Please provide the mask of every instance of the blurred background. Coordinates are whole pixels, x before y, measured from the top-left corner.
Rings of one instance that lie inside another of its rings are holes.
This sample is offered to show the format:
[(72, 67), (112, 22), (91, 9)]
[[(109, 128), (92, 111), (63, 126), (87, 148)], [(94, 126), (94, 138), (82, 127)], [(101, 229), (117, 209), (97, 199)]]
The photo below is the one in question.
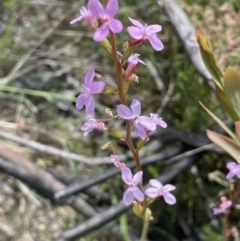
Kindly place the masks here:
[[(19, 177), (17, 166), (26, 167), (28, 171), (41, 177), (50, 172), (56, 180), (66, 184), (76, 181), (86, 180), (105, 172), (111, 167), (100, 160), (111, 155), (110, 151), (103, 151), (100, 146), (111, 140), (117, 146), (118, 155), (124, 155), (128, 150), (122, 142), (112, 139), (107, 133), (93, 132), (84, 138), (81, 128), (89, 117), (82, 111), (75, 110), (75, 99), (80, 92), (85, 74), (91, 67), (104, 76), (108, 84), (114, 83), (116, 79), (113, 61), (107, 51), (98, 43), (94, 42), (87, 21), (70, 25), (70, 21), (79, 15), (80, 8), (86, 5), (86, 1), (34, 0), (1, 0), (0, 8), (0, 155), (5, 161), (0, 166), (0, 241), (54, 240), (62, 235), (64, 231), (73, 228), (87, 219), (86, 215), (65, 204), (61, 205), (53, 201), (53, 196), (39, 187), (29, 186), (34, 179), (25, 181)], [(206, 83), (193, 66), (169, 19), (155, 0), (141, 1), (134, 0), (130, 1), (122, 0), (120, 4), (120, 10), (116, 18), (121, 20), (125, 26), (122, 34), (117, 35), (117, 43), (120, 51), (124, 42), (128, 40), (126, 27), (131, 25), (128, 16), (149, 24), (160, 23), (164, 29), (158, 34), (165, 46), (163, 51), (155, 52), (147, 41), (136, 50), (147, 65), (138, 66), (136, 73), (140, 83), (131, 85), (129, 99), (138, 98), (142, 104), (142, 113), (158, 113), (168, 124), (168, 130), (159, 130), (142, 152), (145, 158), (173, 148), (181, 148), (181, 158), (170, 161), (166, 157), (144, 167), (146, 179), (159, 176), (172, 166), (169, 164), (180, 162), (186, 152), (210, 143), (205, 134), (206, 129), (218, 129), (214, 122), (199, 105), (199, 99), (221, 119), (231, 125), (214, 92)], [(155, 241), (162, 240), (174, 241), (179, 240), (221, 240), (221, 218), (212, 216), (212, 208), (219, 205), (220, 197), (226, 194), (227, 183), (224, 178), (226, 174), (226, 164), (231, 158), (220, 151), (206, 150), (198, 155), (189, 165), (170, 180), (177, 188), (174, 194), (177, 199), (177, 205), (169, 206), (161, 199), (153, 205), (154, 220), (150, 227), (149, 240)], [(178, 2), (194, 28), (208, 33), (219, 64), (224, 71), (229, 64), (240, 71), (240, 4), (238, 0), (225, 1), (221, 0), (180, 0)], [(125, 188), (119, 174), (98, 183), (92, 195), (79, 193), (81, 198), (99, 212), (120, 201)], [(121, 230), (122, 240), (131, 240), (128, 236), (127, 227), (134, 231), (136, 236), (140, 235), (142, 222), (129, 210), (115, 219)], [(102, 118), (106, 107), (114, 108), (119, 102), (116, 95), (96, 96), (97, 110), (93, 117)], [(82, 241), (119, 240), (104, 226), (78, 239)], [(69, 155), (62, 156), (59, 150), (80, 155), (78, 161)], [(232, 221), (237, 228), (239, 213), (235, 213)], [(7, 161), (15, 164), (15, 171), (6, 167)], [(100, 200), (102, 194), (107, 194), (108, 203)], [(49, 151), (48, 147), (54, 147), (55, 152)], [(58, 183), (60, 190), (62, 186)]]

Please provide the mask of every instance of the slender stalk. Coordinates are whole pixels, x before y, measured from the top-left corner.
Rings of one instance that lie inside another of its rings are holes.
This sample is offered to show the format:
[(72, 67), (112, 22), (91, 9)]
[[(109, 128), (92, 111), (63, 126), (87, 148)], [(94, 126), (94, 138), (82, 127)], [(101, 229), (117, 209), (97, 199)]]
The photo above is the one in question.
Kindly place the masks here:
[[(126, 104), (126, 97), (123, 90), (122, 68), (122, 65), (118, 58), (117, 54), (117, 50), (115, 37), (114, 33), (111, 30), (110, 33), (111, 52), (114, 60), (117, 73), (117, 77), (118, 93), (121, 104), (127, 105)], [(137, 169), (138, 169), (139, 172), (141, 170), (141, 166), (138, 151), (134, 146), (132, 142), (131, 135), (131, 123), (128, 121), (126, 121), (126, 136), (125, 141), (133, 155)], [(145, 241), (148, 231), (149, 223), (150, 222), (145, 220), (145, 214), (147, 205), (146, 204), (146, 200), (144, 200), (144, 207), (142, 215), (143, 215), (143, 228), (141, 237), (140, 241)], [(140, 190), (144, 191), (143, 190), (142, 182), (138, 185), (140, 189)], [(107, 1), (105, 0), (105, 4)]]
[(230, 210), (226, 211), (223, 219), (223, 237), (224, 239), (222, 240), (227, 241), (228, 241), (228, 221), (229, 211)]
[(140, 241), (146, 241), (148, 231), (149, 225), (149, 221), (144, 220), (142, 232), (141, 236)]

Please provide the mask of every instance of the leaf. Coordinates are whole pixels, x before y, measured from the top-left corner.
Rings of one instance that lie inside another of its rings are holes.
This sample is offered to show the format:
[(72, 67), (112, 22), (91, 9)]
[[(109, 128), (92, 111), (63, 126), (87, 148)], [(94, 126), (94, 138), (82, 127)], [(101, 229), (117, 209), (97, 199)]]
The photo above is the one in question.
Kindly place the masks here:
[[(231, 102), (232, 103), (235, 110), (238, 114), (240, 117), (240, 76), (238, 72), (233, 68), (232, 67), (228, 67), (225, 72), (224, 77), (224, 91)], [(238, 119), (239, 121), (240, 119), (240, 118)]]
[(218, 86), (216, 86), (216, 90), (218, 97), (220, 100), (220, 101), (227, 112), (234, 121), (236, 121), (240, 119), (240, 117), (238, 113), (236, 111), (233, 105), (229, 99), (228, 98), (228, 97), (222, 89), (218, 88)]
[(200, 104), (211, 117), (226, 131), (229, 135), (230, 136), (236, 141), (238, 141), (238, 140), (234, 133), (226, 126), (224, 122), (223, 122), (216, 116), (205, 106), (199, 101)]
[(230, 155), (238, 162), (240, 155), (240, 144), (233, 140), (228, 137), (225, 136), (221, 134), (217, 133), (213, 131), (207, 130), (207, 135), (209, 139), (224, 150)]
[(211, 44), (209, 40), (205, 34), (201, 31), (197, 30), (195, 35), (196, 35), (197, 40), (200, 47), (200, 49), (201, 55), (205, 64), (207, 68), (211, 74), (216, 85), (221, 89), (223, 88), (223, 73), (220, 68), (215, 57)]

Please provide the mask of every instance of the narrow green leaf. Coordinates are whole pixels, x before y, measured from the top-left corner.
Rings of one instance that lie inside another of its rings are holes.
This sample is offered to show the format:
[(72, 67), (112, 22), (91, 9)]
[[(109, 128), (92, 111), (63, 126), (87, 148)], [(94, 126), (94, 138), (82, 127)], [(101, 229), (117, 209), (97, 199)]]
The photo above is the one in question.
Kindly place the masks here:
[(205, 106), (199, 101), (200, 104), (211, 117), (226, 131), (229, 135), (230, 136), (236, 141), (238, 141), (238, 140), (234, 133), (226, 126), (224, 122), (223, 122), (216, 116)]
[[(240, 117), (240, 76), (238, 72), (233, 68), (232, 67), (228, 67), (225, 72), (224, 77), (224, 91), (231, 102), (232, 103), (235, 110), (238, 114)], [(238, 119), (239, 121), (240, 119), (240, 118)]]
[(240, 116), (239, 115), (236, 111), (230, 100), (228, 98), (224, 91), (216, 86), (216, 89), (217, 95), (220, 100), (220, 101), (224, 108), (230, 116), (234, 121), (240, 120)]
[(221, 134), (217, 133), (213, 131), (207, 130), (207, 135), (209, 139), (224, 150), (230, 155), (238, 162), (240, 155), (240, 144), (233, 140), (228, 137), (225, 136)]

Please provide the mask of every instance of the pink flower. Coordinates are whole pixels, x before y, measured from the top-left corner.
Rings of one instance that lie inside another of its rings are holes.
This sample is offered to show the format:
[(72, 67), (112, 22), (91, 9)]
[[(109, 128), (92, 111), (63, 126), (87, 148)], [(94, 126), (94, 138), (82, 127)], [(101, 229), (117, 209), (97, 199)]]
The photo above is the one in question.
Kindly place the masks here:
[(133, 54), (129, 57), (127, 61), (128, 61), (128, 65), (126, 71), (126, 79), (127, 79), (131, 76), (135, 69), (138, 63), (141, 63), (145, 65), (145, 63), (141, 60), (139, 58), (140, 54), (134, 53), (136, 54)]
[(161, 25), (154, 24), (149, 26), (146, 23), (144, 26), (138, 21), (129, 17), (129, 19), (132, 23), (134, 26), (128, 27), (128, 32), (134, 39), (138, 40), (137, 43), (141, 43), (145, 40), (148, 39), (153, 48), (157, 51), (159, 51), (163, 49), (164, 48), (162, 43), (160, 39), (157, 37), (156, 33), (161, 31), (162, 29)]
[(111, 154), (110, 157), (110, 161), (109, 159), (108, 163), (112, 163), (118, 168), (122, 169), (124, 166), (124, 164), (119, 161), (119, 156), (114, 154)]
[(228, 163), (227, 164), (227, 168), (231, 171), (227, 174), (226, 178), (229, 179), (233, 178), (235, 175), (239, 178), (240, 178), (240, 165), (234, 162), (230, 162)]
[(118, 105), (117, 107), (117, 111), (118, 115), (122, 118), (130, 121), (135, 126), (137, 134), (140, 138), (144, 140), (147, 136), (146, 129), (152, 131), (156, 129), (156, 125), (152, 119), (152, 118), (145, 116), (140, 116), (141, 108), (141, 104), (137, 99), (133, 99), (132, 103), (131, 104), (131, 110), (126, 106), (122, 104)]
[(95, 106), (94, 101), (92, 96), (95, 94), (98, 94), (102, 92), (105, 86), (105, 84), (103, 81), (95, 82), (97, 83), (92, 83), (93, 79), (94, 79), (95, 73), (94, 69), (90, 69), (85, 76), (85, 84), (83, 84), (84, 90), (85, 88), (85, 93), (81, 93), (78, 97), (76, 103), (76, 108), (79, 110), (81, 110), (85, 104), (86, 108), (86, 110), (88, 114), (92, 114), (94, 112)]
[(121, 32), (123, 28), (122, 22), (118, 20), (113, 18), (116, 14), (119, 8), (117, 0), (109, 0), (106, 6), (106, 7), (105, 11), (99, 0), (89, 0), (88, 5), (88, 7), (91, 12), (95, 17), (99, 18), (102, 23), (102, 24), (94, 34), (94, 37), (93, 37), (95, 41), (101, 41), (107, 37), (110, 28), (111, 32), (117, 33)]
[(163, 121), (162, 118), (158, 118), (158, 115), (156, 114), (150, 113), (150, 118), (152, 118), (152, 119), (156, 125), (158, 125), (164, 128), (168, 127), (167, 126), (166, 122)]
[(124, 192), (123, 196), (123, 200), (126, 205), (130, 205), (132, 202), (134, 196), (138, 201), (142, 202), (144, 199), (144, 195), (137, 186), (137, 184), (141, 181), (143, 173), (142, 171), (137, 172), (133, 177), (130, 169), (126, 167), (122, 170), (122, 178), (123, 180), (128, 186), (127, 190)]
[(157, 180), (156, 179), (152, 179), (148, 182), (154, 187), (150, 187), (146, 189), (145, 193), (148, 197), (153, 198), (154, 198), (158, 197), (163, 196), (165, 202), (171, 205), (175, 204), (176, 202), (176, 198), (169, 192), (176, 189), (176, 187), (170, 184), (168, 184), (164, 186)]
[(106, 130), (104, 123), (99, 121), (95, 119), (89, 119), (83, 126), (81, 129), (84, 131), (84, 136), (86, 136), (92, 131), (95, 129), (102, 130)]
[(213, 208), (213, 211), (214, 215), (220, 214), (221, 213), (225, 213), (228, 208), (232, 205), (232, 202), (229, 200), (225, 200), (227, 201), (223, 201), (220, 205), (219, 208)]
[(82, 8), (80, 11), (80, 16), (74, 19), (69, 23), (72, 24), (73, 24), (77, 22), (83, 20), (81, 19), (86, 18), (88, 22), (89, 22), (92, 27), (96, 28), (96, 23), (93, 15), (92, 14), (87, 8), (83, 7)]

